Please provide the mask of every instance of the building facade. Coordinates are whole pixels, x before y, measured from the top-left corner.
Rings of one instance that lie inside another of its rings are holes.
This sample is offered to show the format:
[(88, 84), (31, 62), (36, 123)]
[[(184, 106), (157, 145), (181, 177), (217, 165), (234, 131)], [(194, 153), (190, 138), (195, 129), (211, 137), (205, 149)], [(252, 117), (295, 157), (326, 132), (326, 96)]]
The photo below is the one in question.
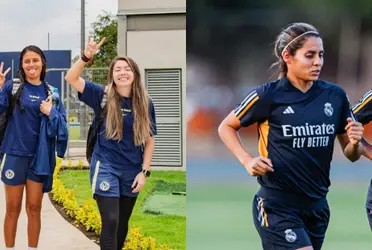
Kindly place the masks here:
[(118, 17), (118, 54), (129, 56), (137, 62), (140, 68), (143, 82), (147, 88), (155, 106), (158, 131), (152, 165), (154, 167), (165, 167), (186, 169), (186, 130), (185, 123), (186, 81), (186, 0), (119, 0)]

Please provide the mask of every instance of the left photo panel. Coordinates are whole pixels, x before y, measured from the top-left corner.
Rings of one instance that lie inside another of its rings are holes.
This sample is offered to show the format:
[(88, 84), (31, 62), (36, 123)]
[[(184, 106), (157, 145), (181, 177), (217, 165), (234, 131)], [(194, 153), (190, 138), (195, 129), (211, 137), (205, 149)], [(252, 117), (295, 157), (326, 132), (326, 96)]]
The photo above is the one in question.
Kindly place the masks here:
[(0, 249), (12, 250), (19, 249), (39, 250), (60, 249), (113, 249), (130, 250), (153, 249), (160, 250), (186, 250), (186, 0), (164, 0), (155, 2), (146, 0), (127, 1), (123, 0), (90, 0), (54, 2), (43, 0), (37, 2), (0, 0), (0, 23), (5, 24), (0, 46)]

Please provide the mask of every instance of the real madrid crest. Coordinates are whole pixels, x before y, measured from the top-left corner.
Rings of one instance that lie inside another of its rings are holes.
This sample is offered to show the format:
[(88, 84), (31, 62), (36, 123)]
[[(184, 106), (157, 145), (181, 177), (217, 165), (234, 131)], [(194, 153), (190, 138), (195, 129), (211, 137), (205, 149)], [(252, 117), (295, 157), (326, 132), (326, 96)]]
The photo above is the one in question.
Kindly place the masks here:
[(293, 229), (289, 229), (285, 230), (285, 238), (287, 241), (292, 243), (292, 242), (296, 241), (297, 237), (296, 233), (293, 231), (291, 230)]
[(327, 102), (326, 104), (325, 102), (325, 106), (324, 110), (325, 114), (329, 117), (331, 117), (333, 113), (333, 109), (331, 104)]

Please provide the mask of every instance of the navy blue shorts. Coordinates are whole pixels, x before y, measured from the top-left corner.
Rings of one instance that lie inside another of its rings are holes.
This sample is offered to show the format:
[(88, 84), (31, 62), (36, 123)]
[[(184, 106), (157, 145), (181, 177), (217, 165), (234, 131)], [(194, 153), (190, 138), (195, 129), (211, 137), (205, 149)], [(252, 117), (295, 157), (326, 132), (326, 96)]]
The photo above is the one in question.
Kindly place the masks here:
[(0, 172), (1, 180), (7, 185), (13, 186), (26, 184), (27, 179), (35, 182), (44, 183), (45, 176), (36, 175), (33, 170), (30, 166), (34, 157), (12, 155), (4, 154), (2, 158), (0, 167), (1, 171)]
[(366, 208), (367, 216), (371, 230), (372, 232), (372, 180), (371, 180), (368, 190), (366, 202)]
[(136, 176), (141, 172), (142, 168), (141, 166), (135, 167), (131, 167), (115, 166), (111, 164), (106, 162), (102, 162), (93, 155), (91, 162), (90, 169), (90, 182), (92, 190), (93, 198), (95, 194), (102, 196), (109, 197), (119, 197), (123, 196), (132, 197), (137, 197), (139, 193), (133, 193), (132, 190), (135, 189), (131, 187)]
[(264, 250), (292, 250), (305, 247), (312, 246), (314, 250), (320, 250), (323, 243), (330, 218), (330, 212), (326, 198), (318, 200), (310, 200), (303, 197), (265, 188), (261, 188), (253, 200), (253, 218), (256, 229), (261, 237), (262, 245)]

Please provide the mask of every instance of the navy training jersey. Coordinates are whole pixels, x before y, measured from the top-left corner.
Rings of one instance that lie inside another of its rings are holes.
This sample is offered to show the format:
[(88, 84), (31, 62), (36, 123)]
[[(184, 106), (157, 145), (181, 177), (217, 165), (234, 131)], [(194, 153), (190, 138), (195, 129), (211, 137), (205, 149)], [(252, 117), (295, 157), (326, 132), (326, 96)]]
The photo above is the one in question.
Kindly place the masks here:
[[(33, 156), (36, 151), (39, 139), (39, 134), (41, 122), (41, 116), (40, 105), (42, 101), (47, 99), (46, 87), (44, 82), (38, 86), (25, 82), (24, 84), (23, 95), (19, 98), (24, 108), (24, 113), (20, 112), (19, 105), (15, 106), (13, 113), (9, 120), (5, 133), (1, 151), (8, 154), (23, 156)], [(0, 111), (5, 113), (5, 110), (8, 106), (10, 101), (12, 89), (12, 81), (7, 81), (0, 92)]]
[(259, 142), (258, 146), (259, 154), (272, 160), (274, 172), (269, 172), (265, 175), (258, 177), (258, 182), (264, 187), (282, 190), (288, 192), (293, 192), (313, 198), (318, 199), (326, 196), (330, 182), (330, 167), (336, 135), (346, 133), (347, 118), (351, 115), (348, 99), (343, 89), (336, 85), (319, 80), (314, 81), (313, 85), (305, 94), (295, 87), (284, 77), (279, 80), (259, 86), (250, 91), (241, 104), (234, 108), (234, 113), (240, 121), (241, 126), (245, 127), (257, 122), (258, 126)]
[(372, 101), (371, 103), (372, 97), (372, 90), (370, 90), (361, 98), (359, 102), (355, 104), (352, 108), (352, 111), (357, 120), (364, 125), (369, 123), (372, 119)]
[[(134, 144), (134, 138), (132, 101), (131, 98), (124, 97), (122, 98), (123, 104), (122, 103), (123, 121), (123, 138), (119, 143), (117, 140), (107, 139), (105, 134), (106, 126), (106, 118), (104, 119), (97, 138), (97, 142), (95, 144), (93, 153), (97, 158), (99, 160), (113, 164), (123, 168), (137, 166), (141, 166), (143, 162), (143, 147)], [(93, 109), (96, 117), (100, 111), (100, 107), (104, 86), (87, 81), (85, 81), (85, 87), (82, 94), (79, 93), (79, 99)], [(149, 112), (150, 120), (153, 124), (153, 128), (150, 135), (157, 135), (155, 112), (152, 101), (150, 99), (149, 108)]]

